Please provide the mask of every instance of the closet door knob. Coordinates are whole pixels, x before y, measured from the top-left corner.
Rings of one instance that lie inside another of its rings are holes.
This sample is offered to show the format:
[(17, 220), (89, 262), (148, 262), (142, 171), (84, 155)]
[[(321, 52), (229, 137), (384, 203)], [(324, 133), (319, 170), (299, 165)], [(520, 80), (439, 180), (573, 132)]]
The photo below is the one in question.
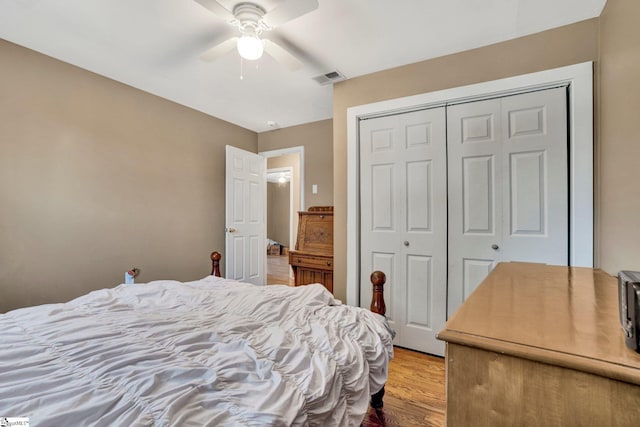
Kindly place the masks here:
[(410, 242), (408, 241), (404, 241), (403, 243), (405, 247), (409, 247), (410, 246)]
[(491, 247), (493, 250), (498, 250), (499, 248), (500, 247), (496, 244), (492, 244)]

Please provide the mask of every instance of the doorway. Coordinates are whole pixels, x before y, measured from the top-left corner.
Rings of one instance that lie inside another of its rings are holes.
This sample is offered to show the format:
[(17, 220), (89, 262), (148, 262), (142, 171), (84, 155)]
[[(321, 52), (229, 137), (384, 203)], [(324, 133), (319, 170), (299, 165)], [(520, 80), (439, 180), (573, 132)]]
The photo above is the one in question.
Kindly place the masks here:
[(258, 153), (266, 158), (267, 166), (267, 201), (266, 206), (267, 228), (267, 250), (265, 254), (266, 258), (267, 284), (293, 284), (293, 274), (288, 262), (288, 250), (294, 248), (297, 230), (298, 216), (297, 212), (301, 210), (304, 205), (304, 179), (304, 147), (300, 146)]
[[(293, 166), (271, 168), (267, 168), (267, 237), (268, 241), (267, 252), (267, 285), (274, 284), (284, 284), (291, 285), (293, 281), (288, 261), (288, 252), (291, 247), (291, 231), (294, 217)], [(287, 161), (286, 159), (272, 158), (272, 160), (282, 160), (286, 163), (297, 163), (297, 158), (292, 162)]]
[[(568, 108), (569, 146), (568, 159), (571, 190), (567, 201), (569, 205), (568, 226), (571, 239), (568, 244), (572, 248), (568, 264), (578, 266), (593, 266), (593, 201), (592, 178), (593, 139), (592, 132), (592, 63), (585, 63), (559, 69), (422, 95), (352, 108), (348, 110), (348, 148), (349, 158), (348, 165), (347, 272), (347, 303), (355, 305), (366, 304), (365, 298), (360, 296), (360, 289), (366, 289), (366, 281), (362, 280), (367, 274), (364, 260), (371, 258), (362, 254), (361, 221), (365, 220), (363, 210), (368, 208), (367, 203), (362, 203), (361, 178), (358, 168), (361, 164), (361, 123), (371, 118), (388, 116), (406, 111), (435, 109), (449, 105), (466, 103), (482, 99), (502, 97), (528, 91), (564, 86), (569, 87), (567, 102)], [(534, 156), (528, 154), (513, 159), (523, 160), (522, 166), (534, 172)], [(395, 317), (407, 319), (409, 314), (405, 306), (403, 313), (395, 313)], [(432, 258), (420, 256), (421, 265), (427, 267)], [(408, 263), (402, 263), (396, 267), (408, 271)], [(379, 147), (384, 147), (384, 138), (377, 142)], [(431, 331), (434, 337), (439, 330), (435, 326)], [(481, 162), (467, 166), (483, 166)], [(446, 313), (450, 316), (455, 308)]]

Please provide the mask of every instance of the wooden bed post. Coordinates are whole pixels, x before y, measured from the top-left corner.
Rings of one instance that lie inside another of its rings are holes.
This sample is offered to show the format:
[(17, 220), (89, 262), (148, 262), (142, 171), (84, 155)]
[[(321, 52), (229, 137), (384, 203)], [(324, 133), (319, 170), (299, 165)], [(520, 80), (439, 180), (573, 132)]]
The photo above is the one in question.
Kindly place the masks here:
[(212, 266), (212, 270), (211, 275), (213, 275), (217, 277), (221, 277), (219, 265), (220, 265), (221, 254), (219, 252), (215, 251), (211, 253)]
[(384, 291), (383, 287), (386, 281), (386, 277), (384, 273), (380, 271), (374, 271), (370, 277), (373, 287), (372, 299), (371, 301), (370, 310), (373, 312), (384, 316), (386, 312), (386, 307), (384, 299)]
[[(384, 316), (386, 312), (386, 307), (384, 299), (384, 290), (383, 288), (386, 281), (386, 277), (384, 273), (380, 271), (374, 271), (370, 277), (373, 287), (372, 297), (370, 309), (373, 312)], [(384, 385), (379, 391), (371, 396), (370, 404), (372, 408), (379, 409), (383, 407), (383, 397), (385, 393)]]

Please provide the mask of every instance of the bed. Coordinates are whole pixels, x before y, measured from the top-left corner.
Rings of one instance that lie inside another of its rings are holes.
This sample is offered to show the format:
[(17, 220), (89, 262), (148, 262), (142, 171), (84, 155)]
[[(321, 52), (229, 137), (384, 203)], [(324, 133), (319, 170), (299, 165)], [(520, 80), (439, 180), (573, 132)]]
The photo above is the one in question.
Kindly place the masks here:
[(219, 270), (220, 254), (214, 251), (212, 275), (193, 282), (157, 281), (98, 290), (64, 304), (52, 304), (15, 310), (0, 316), (0, 417), (29, 417), (31, 425), (205, 426), (222, 425), (360, 425), (369, 405), (381, 407), (389, 360), (393, 357), (392, 334), (384, 317), (384, 273), (372, 273), (373, 290), (372, 311), (340, 304), (322, 285), (288, 286), (258, 286), (220, 278)]

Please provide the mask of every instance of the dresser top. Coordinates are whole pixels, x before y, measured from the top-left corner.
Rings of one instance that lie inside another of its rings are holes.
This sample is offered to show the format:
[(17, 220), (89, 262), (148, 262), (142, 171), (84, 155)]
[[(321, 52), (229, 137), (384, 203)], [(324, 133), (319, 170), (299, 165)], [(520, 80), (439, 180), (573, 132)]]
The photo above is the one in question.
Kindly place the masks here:
[(617, 285), (617, 279), (599, 270), (514, 262), (499, 264), (448, 321), (438, 337), (447, 342), (472, 346), (538, 361), (563, 366), (633, 383), (640, 384), (640, 354), (626, 347), (619, 319)]

